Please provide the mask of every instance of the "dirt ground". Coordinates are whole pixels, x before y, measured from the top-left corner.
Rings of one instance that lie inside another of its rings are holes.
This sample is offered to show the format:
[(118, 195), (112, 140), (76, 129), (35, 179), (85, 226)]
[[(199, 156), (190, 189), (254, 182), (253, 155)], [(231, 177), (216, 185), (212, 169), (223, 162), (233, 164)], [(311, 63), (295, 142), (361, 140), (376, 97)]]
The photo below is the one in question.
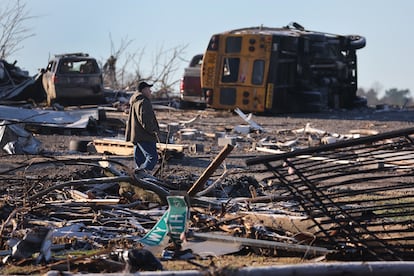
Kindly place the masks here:
[[(156, 110), (159, 123), (163, 126), (179, 123), (180, 132), (168, 133), (169, 140), (174, 143), (188, 146), (182, 155), (171, 158), (160, 154), (160, 162), (157, 177), (162, 179), (173, 178), (173, 182), (187, 183), (194, 182), (204, 171), (223, 148), (217, 141), (217, 133), (236, 138), (236, 145), (224, 162), (216, 171), (212, 177), (213, 179), (222, 174), (225, 168), (249, 175), (249, 169), (245, 163), (247, 159), (261, 155), (268, 154), (253, 149), (264, 141), (273, 143), (278, 142), (286, 142), (298, 139), (300, 147), (317, 146), (321, 142), (317, 140), (313, 141), (311, 136), (292, 133), (292, 130), (302, 129), (307, 125), (331, 135), (345, 135), (356, 129), (372, 130), (380, 133), (400, 129), (413, 127), (414, 111), (410, 110), (403, 111), (397, 110), (388, 111), (369, 109), (330, 111), (308, 114), (286, 114), (271, 116), (252, 115), (252, 120), (261, 126), (265, 131), (259, 132), (254, 130), (247, 134), (234, 133), (235, 126), (248, 124), (238, 115), (229, 111), (201, 110), (177, 110), (161, 108)], [(109, 138), (123, 139), (124, 133), (124, 123), (127, 118), (126, 112), (119, 112), (107, 111), (106, 120), (99, 123), (95, 130), (68, 134), (64, 133), (50, 133), (42, 129), (33, 135), (41, 142), (45, 155), (75, 155), (79, 153), (71, 150), (71, 144), (75, 141), (93, 141), (94, 139)], [(72, 179), (78, 172), (79, 168), (71, 166), (43, 172), (50, 178)], [(134, 164), (132, 158), (121, 161), (132, 169)], [(201, 145), (201, 150), (194, 151), (189, 149)], [(22, 156), (7, 156), (12, 159), (20, 159)], [(184, 135), (189, 132), (193, 133), (189, 139)], [(4, 155), (1, 162), (8, 162)], [(187, 189), (189, 186), (184, 185), (180, 189)], [(92, 153), (81, 153), (84, 156)]]
[[(413, 127), (414, 117), (414, 110), (390, 110), (386, 111), (373, 109), (341, 110), (307, 114), (286, 114), (270, 116), (253, 115), (252, 120), (261, 126), (266, 131), (262, 132), (253, 131), (248, 134), (239, 134), (234, 132), (234, 127), (248, 124), (238, 115), (229, 111), (203, 110), (178, 110), (161, 108), (156, 110), (157, 117), (162, 127), (167, 125), (180, 123), (180, 131), (175, 133), (168, 133), (170, 139), (173, 143), (191, 146), (198, 144), (203, 146), (202, 150), (195, 152), (186, 149), (182, 159), (174, 159), (170, 162), (165, 162), (164, 166), (173, 169), (177, 166), (181, 169), (187, 169), (195, 174), (202, 172), (222, 148), (214, 137), (219, 133), (236, 138), (236, 145), (226, 160), (227, 166), (240, 166), (245, 168), (245, 160), (258, 155), (267, 154), (254, 150), (254, 146), (264, 140), (275, 142), (284, 142), (294, 139), (299, 138), (302, 147), (318, 145), (309, 141), (309, 137), (292, 134), (292, 130), (304, 128), (307, 124), (314, 128), (324, 131), (328, 134), (347, 135), (350, 131), (360, 129), (377, 131), (379, 133)], [(69, 150), (72, 141), (93, 141), (94, 139), (109, 138), (123, 139), (124, 131), (124, 123), (128, 115), (124, 112), (106, 111), (107, 120), (99, 123), (95, 130), (76, 132), (69, 134), (49, 133), (43, 129), (33, 135), (41, 142), (45, 153), (52, 155), (63, 155), (77, 153)], [(187, 131), (196, 132), (189, 140), (182, 134)], [(165, 161), (161, 155), (160, 162)], [(187, 123), (195, 118), (193, 122)]]
[[(235, 139), (236, 143), (233, 150), (211, 177), (213, 179), (219, 177), (225, 169), (230, 169), (235, 173), (229, 177), (251, 176), (245, 160), (268, 153), (256, 151), (255, 146), (262, 144), (266, 141), (277, 142), (287, 142), (298, 138), (300, 147), (317, 146), (320, 141), (313, 141), (309, 135), (296, 134), (291, 131), (303, 128), (307, 125), (330, 134), (336, 134), (345, 135), (356, 129), (372, 130), (381, 133), (389, 131), (413, 127), (414, 117), (414, 110), (384, 110), (368, 109), (327, 111), (315, 114), (285, 114), (269, 116), (252, 115), (251, 119), (262, 127), (264, 131), (251, 131), (247, 133), (234, 133), (235, 126), (248, 124), (238, 115), (229, 111), (201, 110), (178, 110), (156, 107), (156, 114), (160, 123), (163, 127), (179, 123), (180, 132), (168, 133), (169, 140), (177, 144), (190, 146), (182, 154), (170, 156), (161, 155), (156, 176), (169, 182), (177, 184), (176, 188), (180, 190), (187, 190), (204, 171), (223, 148), (217, 141), (217, 133), (227, 134)], [(72, 132), (37, 128), (33, 134), (42, 144), (43, 156), (3, 155), (0, 159), (0, 170), (4, 172), (21, 164), (29, 169), (16, 171), (15, 179), (19, 180), (21, 176), (39, 179), (42, 185), (75, 179), (98, 177), (98, 173), (88, 166), (84, 166), (78, 163), (74, 165), (37, 166), (35, 170), (28, 163), (35, 163), (46, 156), (51, 159), (60, 157), (103, 156), (93, 152), (78, 152), (70, 148), (74, 141), (93, 141), (94, 139), (111, 138), (123, 139), (125, 121), (128, 115), (122, 111), (106, 111), (106, 120), (96, 124), (92, 129)], [(300, 259), (263, 258), (249, 256), (242, 258), (231, 256), (215, 260), (216, 264), (222, 262), (228, 265), (242, 266), (267, 265), (278, 263), (298, 263)], [(10, 179), (3, 179), (2, 194), (12, 194), (22, 190), (29, 195), (34, 187), (27, 187), (24, 183), (19, 187), (12, 188), (4, 184), (17, 183)], [(184, 262), (164, 262), (166, 268), (196, 269), (194, 265)], [(131, 156), (120, 159), (126, 168), (134, 168)], [(258, 175), (252, 175), (259, 180)], [(209, 261), (204, 261), (207, 267)], [(199, 148), (191, 151), (190, 148)]]

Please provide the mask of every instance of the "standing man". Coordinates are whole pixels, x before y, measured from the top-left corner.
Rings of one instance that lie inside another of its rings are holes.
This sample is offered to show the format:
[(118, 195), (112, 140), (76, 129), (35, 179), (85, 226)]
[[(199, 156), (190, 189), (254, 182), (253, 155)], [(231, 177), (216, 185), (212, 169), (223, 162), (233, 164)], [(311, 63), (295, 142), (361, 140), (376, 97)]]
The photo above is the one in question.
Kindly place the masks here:
[(138, 91), (131, 96), (130, 101), (130, 106), (125, 136), (127, 142), (132, 142), (134, 145), (134, 157), (136, 165), (137, 165), (136, 172), (140, 170), (153, 170), (158, 160), (158, 155), (156, 145), (158, 140), (159, 126), (150, 100), (151, 94), (151, 88), (154, 84), (149, 84), (145, 82), (140, 82), (138, 86)]

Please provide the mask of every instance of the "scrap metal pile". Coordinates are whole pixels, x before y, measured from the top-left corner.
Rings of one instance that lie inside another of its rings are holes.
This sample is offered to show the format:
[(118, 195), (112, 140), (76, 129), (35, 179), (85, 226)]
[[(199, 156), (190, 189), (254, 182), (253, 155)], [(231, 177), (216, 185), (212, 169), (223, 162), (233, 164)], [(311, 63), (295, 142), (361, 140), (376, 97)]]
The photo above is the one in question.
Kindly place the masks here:
[(16, 65), (16, 61), (12, 64), (4, 60), (0, 59), (0, 101), (4, 102), (11, 101), (15, 101), (13, 102), (24, 100), (34, 100), (39, 101), (44, 98), (44, 92), (41, 88), (41, 79), (37, 77), (33, 77), (29, 76), (28, 72), (22, 70)]
[(247, 165), (261, 165), (262, 170), (274, 173), (268, 179), (272, 188), (276, 186), (281, 196), (291, 196), (292, 207), (308, 216), (312, 223), (308, 228), (315, 236), (315, 241), (320, 245), (335, 250), (333, 258), (372, 260), (412, 260), (414, 256), (412, 251), (414, 240), (413, 228), (414, 204), (412, 187), (413, 179), (414, 152), (412, 135), (414, 132), (412, 128), (319, 146), (277, 155), (253, 158), (247, 161)]

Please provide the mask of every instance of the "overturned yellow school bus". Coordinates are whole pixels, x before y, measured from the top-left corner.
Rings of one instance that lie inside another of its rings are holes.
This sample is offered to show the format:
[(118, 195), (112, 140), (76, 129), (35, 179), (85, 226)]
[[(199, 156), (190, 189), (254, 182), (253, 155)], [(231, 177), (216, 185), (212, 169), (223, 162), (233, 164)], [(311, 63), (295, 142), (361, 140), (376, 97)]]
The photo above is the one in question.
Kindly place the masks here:
[(363, 36), (355, 35), (340, 35), (307, 30), (297, 23), (292, 23), (287, 26), (279, 28), (265, 27), (254, 27), (238, 29), (212, 35), (204, 55), (201, 71), (201, 84), (207, 105), (217, 109), (233, 109), (238, 108), (245, 111), (263, 113), (300, 112), (315, 112), (325, 108), (350, 108), (367, 103), (356, 95), (357, 85), (357, 50), (365, 47), (366, 41)]

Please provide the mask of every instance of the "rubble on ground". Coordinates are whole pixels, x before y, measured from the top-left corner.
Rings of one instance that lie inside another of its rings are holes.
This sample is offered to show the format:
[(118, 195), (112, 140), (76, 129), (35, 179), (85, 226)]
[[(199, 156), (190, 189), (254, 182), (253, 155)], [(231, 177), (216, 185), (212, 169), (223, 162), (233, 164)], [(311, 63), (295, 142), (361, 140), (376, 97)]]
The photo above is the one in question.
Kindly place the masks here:
[(27, 71), (23, 71), (20, 67), (16, 66), (16, 61), (12, 64), (7, 62), (6, 60), (0, 59), (0, 102), (5, 102), (9, 103), (21, 101), (34, 101), (38, 102), (43, 100), (45, 98), (44, 91), (42, 91), (41, 80), (38, 76), (33, 77), (29, 75)]
[[(87, 110), (62, 111), (51, 116), (62, 119), (60, 125), (42, 117), (53, 111), (31, 110), (23, 117), (21, 112), (4, 112), (0, 119), (26, 124), (37, 131), (54, 129), (73, 130), (75, 122), (82, 121), (82, 131), (87, 130), (92, 119), (99, 136), (89, 141), (87, 150), (62, 153), (55, 153), (45, 150), (40, 154), (16, 157), (17, 162), (2, 162), (0, 167), (2, 183), (0, 242), (3, 265), (34, 265), (39, 271), (64, 270), (104, 273), (163, 269), (163, 262), (169, 260), (186, 260), (195, 266), (208, 257), (245, 252), (259, 256), (294, 256), (303, 260), (368, 261), (413, 260), (411, 222), (414, 212), (411, 189), (414, 151), (412, 144), (414, 130), (408, 127), (395, 130), (379, 131), (374, 128), (349, 129), (347, 133), (335, 133), (315, 127), (310, 123), (299, 126), (281, 127), (270, 124), (261, 125), (255, 115), (237, 111), (240, 121), (235, 124), (222, 118), (220, 126), (214, 122), (214, 115), (207, 118), (208, 111), (202, 111), (190, 117), (177, 117), (172, 121), (167, 121), (172, 115), (168, 110), (159, 116), (164, 136), (163, 142), (157, 145), (162, 159), (154, 175), (135, 174), (132, 169), (132, 146), (119, 137), (122, 119), (112, 121), (98, 109)], [(185, 171), (186, 162), (194, 165), (198, 161), (198, 170)], [(87, 252), (79, 257), (71, 253), (79, 251)], [(144, 257), (148, 260), (144, 265), (137, 260)], [(68, 175), (69, 170), (77, 173)]]

